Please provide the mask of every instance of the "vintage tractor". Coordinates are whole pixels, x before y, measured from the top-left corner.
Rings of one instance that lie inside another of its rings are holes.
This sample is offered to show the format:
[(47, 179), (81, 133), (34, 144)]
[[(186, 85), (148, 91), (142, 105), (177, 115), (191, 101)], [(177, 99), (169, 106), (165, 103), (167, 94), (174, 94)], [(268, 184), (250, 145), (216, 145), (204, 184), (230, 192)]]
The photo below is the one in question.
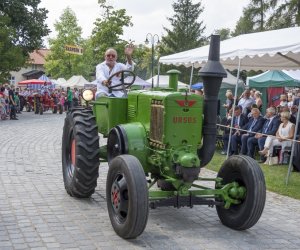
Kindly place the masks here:
[[(169, 90), (138, 90), (129, 92), (127, 97), (120, 98), (112, 97), (100, 97), (85, 108), (77, 108), (70, 111), (65, 119), (62, 141), (62, 164), (65, 189), (69, 195), (77, 197), (89, 197), (95, 192), (100, 162), (108, 162), (109, 166), (106, 185), (106, 198), (109, 216), (115, 232), (122, 238), (135, 238), (144, 231), (148, 218), (149, 208), (156, 208), (162, 206), (169, 206), (178, 207), (200, 205), (216, 206), (218, 216), (223, 224), (233, 229), (240, 230), (245, 230), (256, 224), (262, 214), (265, 202), (266, 192), (264, 177), (259, 165), (252, 159), (246, 156), (232, 156), (224, 162), (216, 178), (199, 178), (200, 169), (209, 163), (215, 152), (217, 105), (218, 93), (222, 80), (226, 73), (219, 61), (220, 40), (218, 35), (212, 35), (208, 63), (199, 71), (204, 83), (205, 97), (188, 93), (177, 92), (177, 74), (171, 75)], [(120, 86), (111, 87), (125, 90), (131, 83), (126, 83), (124, 79), (125, 72), (118, 72), (121, 76)], [(201, 181), (212, 181), (215, 187), (210, 188), (201, 184)], [(92, 93), (85, 91), (82, 96), (87, 101), (92, 99)], [(99, 132), (107, 141), (107, 145), (99, 145)]]

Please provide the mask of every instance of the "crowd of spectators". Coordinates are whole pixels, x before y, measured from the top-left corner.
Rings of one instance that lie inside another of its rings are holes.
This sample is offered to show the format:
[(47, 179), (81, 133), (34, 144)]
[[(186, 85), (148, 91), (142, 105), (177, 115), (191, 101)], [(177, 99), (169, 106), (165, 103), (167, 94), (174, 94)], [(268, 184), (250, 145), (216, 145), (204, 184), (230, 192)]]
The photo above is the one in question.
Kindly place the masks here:
[(55, 105), (61, 105), (64, 111), (66, 112), (74, 106), (81, 105), (81, 101), (82, 91), (75, 88), (72, 91), (69, 86), (65, 91), (63, 88), (56, 89), (49, 86), (45, 84), (45, 85), (38, 89), (31, 89), (26, 87), (22, 89), (13, 85), (5, 84), (0, 84), (0, 119), (3, 120), (9, 119), (12, 120), (18, 120), (18, 114), (21, 114), (23, 109), (27, 103), (33, 101), (35, 95), (38, 95), (44, 97), (44, 99), (50, 99), (54, 100)]
[[(223, 147), (222, 154), (226, 154), (228, 149), (230, 155), (240, 154), (249, 156), (254, 158), (256, 149), (259, 151), (260, 157), (260, 162), (265, 162), (269, 156), (275, 155), (273, 151), (274, 146), (281, 146), (281, 152), (284, 152), (287, 148), (291, 147), (295, 132), (297, 115), (300, 98), (300, 89), (293, 93), (292, 92), (288, 92), (280, 96), (280, 104), (276, 107), (268, 107), (264, 113), (262, 110), (262, 104), (261, 93), (253, 89), (251, 90), (247, 89), (235, 103), (234, 111), (232, 110), (234, 101), (233, 95), (229, 89), (226, 93), (227, 100), (223, 107), (226, 108), (227, 113), (226, 117), (222, 120), (223, 130)], [(229, 139), (230, 129), (231, 123), (233, 125), (231, 132), (231, 144), (228, 143)], [(300, 122), (298, 125), (298, 135), (300, 131)]]

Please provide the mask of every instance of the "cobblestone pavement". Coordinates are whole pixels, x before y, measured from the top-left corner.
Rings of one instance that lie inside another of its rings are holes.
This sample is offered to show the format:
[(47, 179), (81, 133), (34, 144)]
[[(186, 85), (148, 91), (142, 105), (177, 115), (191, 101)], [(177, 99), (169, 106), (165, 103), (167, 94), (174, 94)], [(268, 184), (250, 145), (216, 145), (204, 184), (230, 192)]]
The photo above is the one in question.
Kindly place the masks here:
[[(245, 232), (234, 231), (222, 225), (219, 220), (215, 209), (204, 206), (197, 206), (192, 209), (159, 208), (155, 210), (150, 210), (148, 224), (143, 234), (135, 240), (123, 240), (116, 235), (111, 226), (106, 208), (105, 187), (107, 164), (100, 165), (100, 176), (95, 194), (89, 199), (77, 199), (68, 196), (64, 189), (61, 167), (61, 140), (64, 115), (46, 113), (42, 116), (24, 112), (19, 117), (19, 121), (0, 121), (1, 138), (0, 145), (0, 249), (127, 249), (300, 249), (300, 201), (277, 195), (273, 193), (268, 193), (266, 207), (260, 221), (253, 227)], [(203, 173), (210, 176), (215, 174), (207, 170)]]

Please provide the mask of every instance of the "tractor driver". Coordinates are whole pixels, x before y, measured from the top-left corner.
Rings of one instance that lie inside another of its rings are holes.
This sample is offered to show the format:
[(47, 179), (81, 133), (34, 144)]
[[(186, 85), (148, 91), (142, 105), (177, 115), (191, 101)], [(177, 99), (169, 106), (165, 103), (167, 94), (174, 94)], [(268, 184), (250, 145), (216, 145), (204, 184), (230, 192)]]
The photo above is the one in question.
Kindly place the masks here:
[(133, 44), (129, 44), (125, 49), (125, 53), (127, 60), (126, 65), (121, 63), (117, 63), (117, 53), (115, 49), (109, 48), (105, 53), (105, 61), (97, 65), (96, 69), (97, 91), (95, 97), (97, 98), (101, 96), (121, 97), (124, 95), (123, 91), (118, 90), (114, 91), (113, 89), (110, 94), (107, 86), (111, 85), (112, 86), (116, 85), (120, 83), (119, 77), (115, 76), (110, 82), (108, 81), (109, 77), (119, 71), (124, 70), (133, 70), (133, 66), (132, 55), (134, 48)]

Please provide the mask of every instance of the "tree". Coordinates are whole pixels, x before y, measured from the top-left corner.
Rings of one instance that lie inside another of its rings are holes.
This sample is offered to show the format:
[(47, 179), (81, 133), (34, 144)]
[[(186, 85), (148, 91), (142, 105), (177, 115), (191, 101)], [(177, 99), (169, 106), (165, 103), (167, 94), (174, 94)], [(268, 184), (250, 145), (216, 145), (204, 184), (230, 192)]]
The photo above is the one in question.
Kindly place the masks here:
[[(175, 14), (171, 17), (167, 18), (171, 25), (170, 29), (164, 27), (164, 29), (167, 33), (167, 35), (162, 37), (162, 43), (159, 50), (161, 55), (165, 55), (179, 52), (199, 47), (204, 45), (205, 41), (205, 37), (202, 35), (206, 27), (203, 22), (198, 20), (200, 16), (204, 9), (201, 4), (201, 0), (193, 5), (192, 0), (178, 0), (172, 4)], [(188, 82), (190, 74), (188, 70), (184, 67), (180, 67), (179, 69), (182, 73), (180, 77), (184, 82)], [(170, 69), (170, 67), (166, 66), (162, 66), (162, 71)]]
[(243, 16), (241, 17), (240, 18), (237, 23), (234, 30), (231, 35), (233, 36), (237, 36), (243, 34), (251, 33), (254, 32), (254, 23), (252, 19), (251, 10), (248, 8), (250, 7), (247, 7), (243, 9)]
[(222, 41), (227, 39), (230, 38), (230, 29), (228, 28), (224, 28), (216, 30), (216, 33), (220, 35), (220, 40)]
[(270, 29), (276, 29), (285, 28), (289, 27), (300, 26), (300, 0), (289, 0), (282, 3), (277, 0), (271, 0), (270, 4), (272, 9), (273, 9), (273, 12), (268, 20), (267, 25)]
[(18, 70), (25, 64), (29, 56), (29, 53), (43, 46), (43, 37), (48, 35), (50, 31), (45, 23), (48, 11), (43, 8), (37, 8), (41, 0), (13, 0), (9, 1), (5, 0), (0, 2), (0, 54), (0, 74), (3, 78), (7, 78), (9, 75), (9, 71)]
[(173, 17), (166, 18), (170, 21), (172, 28), (170, 29), (164, 27), (164, 29), (168, 34), (162, 38), (162, 44), (164, 45), (161, 50), (161, 54), (168, 54), (175, 53), (195, 48), (203, 45), (205, 39), (202, 35), (206, 27), (203, 25), (203, 21), (198, 21), (199, 18), (204, 9), (201, 5), (201, 1), (197, 3), (193, 4), (191, 0), (179, 0), (172, 4), (175, 13)]
[(86, 67), (84, 63), (83, 56), (79, 55), (70, 54), (65, 51), (65, 45), (73, 45), (82, 47), (84, 43), (83, 39), (81, 37), (82, 29), (78, 25), (76, 16), (74, 12), (68, 7), (63, 11), (59, 21), (55, 22), (54, 26), (57, 33), (57, 38), (49, 39), (49, 43), (51, 52), (47, 57), (45, 66), (47, 75), (48, 74), (52, 76), (50, 77), (57, 78), (61, 77), (68, 78), (74, 75), (83, 75), (85, 78), (88, 74), (86, 71)]
[(132, 26), (131, 17), (126, 15), (126, 9), (113, 9), (113, 7), (106, 3), (106, 0), (99, 0), (98, 2), (103, 12), (103, 14), (97, 19), (95, 23), (95, 27), (93, 30), (91, 38), (92, 42), (92, 46), (94, 47), (96, 53), (93, 53), (94, 57), (94, 63), (95, 65), (104, 59), (104, 53), (109, 47), (113, 47), (117, 50), (118, 54), (118, 58), (124, 58), (124, 47), (128, 42), (121, 39), (120, 36), (122, 36), (124, 27), (128, 27)]

